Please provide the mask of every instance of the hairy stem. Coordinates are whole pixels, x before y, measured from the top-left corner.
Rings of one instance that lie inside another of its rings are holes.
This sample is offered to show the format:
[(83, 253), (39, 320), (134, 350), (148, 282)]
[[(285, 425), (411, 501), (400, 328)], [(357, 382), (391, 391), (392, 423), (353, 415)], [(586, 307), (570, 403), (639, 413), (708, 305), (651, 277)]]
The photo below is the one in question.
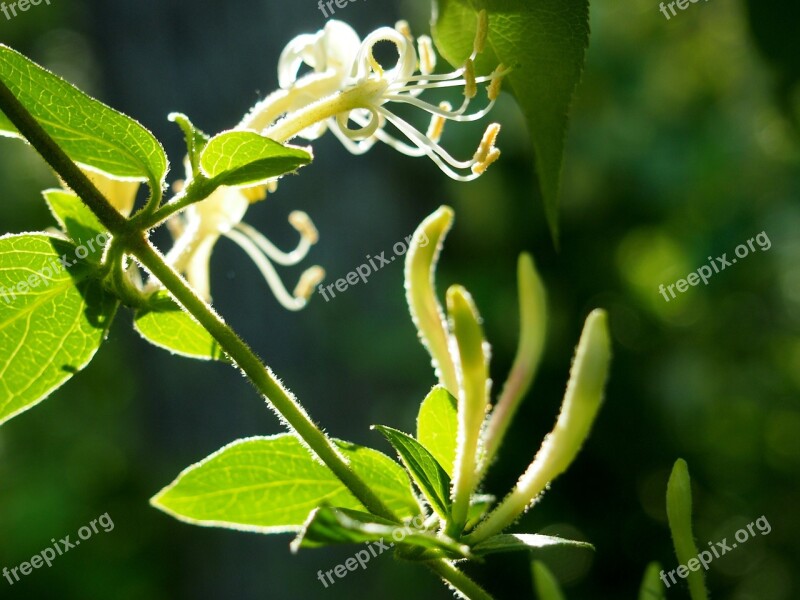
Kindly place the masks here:
[(444, 560), (441, 560), (428, 563), (429, 568), (443, 579), (448, 585), (457, 590), (461, 597), (471, 600), (493, 600), (492, 596), (473, 581), (465, 574), (454, 566), (451, 562)]
[(180, 275), (166, 263), (163, 256), (142, 236), (128, 246), (128, 250), (175, 298), (215, 339), (226, 353), (244, 373), (256, 389), (263, 395), (286, 424), (297, 433), (300, 438), (334, 473), (369, 510), (379, 516), (393, 520), (398, 519), (352, 469), (333, 443), (313, 422), (294, 396), (284, 388), (272, 372), (221, 318), (213, 309), (197, 296)]
[(163, 256), (150, 244), (145, 235), (119, 213), (88, 179), (18, 100), (4, 83), (0, 80), (0, 108), (33, 147), (92, 211), (126, 251), (136, 257), (143, 266), (164, 285), (177, 301), (207, 329), (225, 352), (239, 367), (285, 422), (307, 446), (342, 482), (365, 507), (374, 514), (395, 521), (399, 520), (353, 470), (331, 440), (313, 422), (294, 396), (283, 387), (271, 371), (237, 335), (188, 285), (165, 261)]
[(14, 95), (4, 82), (0, 79), (0, 108), (19, 131), (72, 190), (81, 198), (113, 236), (123, 237), (133, 230), (126, 219), (115, 209), (31, 115), (24, 106)]

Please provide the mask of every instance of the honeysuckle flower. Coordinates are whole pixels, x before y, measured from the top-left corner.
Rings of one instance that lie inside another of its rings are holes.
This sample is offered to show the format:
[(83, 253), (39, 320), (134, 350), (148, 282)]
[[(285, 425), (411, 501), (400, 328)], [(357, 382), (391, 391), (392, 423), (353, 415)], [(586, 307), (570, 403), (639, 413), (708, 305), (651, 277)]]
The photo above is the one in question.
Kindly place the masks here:
[[(498, 95), (505, 69), (500, 65), (491, 75), (475, 77), (474, 60), (484, 47), (487, 33), (486, 14), (482, 11), (472, 54), (461, 68), (446, 74), (433, 74), (436, 64), (432, 42), (428, 36), (420, 36), (415, 43), (407, 23), (400, 21), (395, 28), (383, 27), (371, 33), (362, 41), (348, 24), (333, 20), (315, 34), (303, 34), (291, 41), (282, 53), (278, 68), (280, 89), (255, 106), (238, 127), (244, 129), (255, 129), (277, 141), (284, 142), (296, 136), (311, 140), (316, 139), (330, 129), (350, 152), (361, 155), (380, 141), (407, 155), (415, 157), (428, 156), (449, 176), (460, 181), (470, 181), (481, 175), (501, 155), (495, 144), (500, 125), (493, 124), (488, 127), (477, 151), (470, 160), (456, 160), (439, 144), (445, 121), (462, 122), (480, 120), (491, 110)], [(429, 89), (463, 87), (464, 100), (456, 110), (447, 103), (432, 104), (419, 97)], [(391, 109), (392, 104), (406, 104), (430, 114), (430, 124), (425, 134)], [(387, 70), (374, 57), (374, 47), (383, 41), (392, 44), (397, 48), (398, 62)], [(488, 104), (475, 112), (469, 110), (480, 84), (487, 84)], [(387, 123), (392, 125), (405, 140), (386, 131)], [(312, 68), (310, 72), (300, 75), (302, 65)]]
[(324, 277), (324, 272), (320, 266), (312, 266), (303, 273), (293, 293), (289, 293), (277, 273), (275, 265), (290, 266), (296, 265), (306, 257), (310, 249), (318, 240), (318, 233), (308, 215), (301, 211), (291, 212), (289, 222), (300, 235), (300, 241), (295, 249), (289, 252), (283, 252), (258, 231), (242, 221), (251, 201), (252, 194), (247, 190), (231, 187), (222, 186), (205, 199), (188, 207), (185, 212), (170, 219), (169, 225), (176, 242), (167, 255), (167, 262), (184, 275), (196, 293), (206, 300), (210, 300), (209, 268), (212, 251), (220, 237), (226, 237), (242, 248), (256, 265), (278, 300), (288, 310), (300, 310), (306, 305), (315, 287)]

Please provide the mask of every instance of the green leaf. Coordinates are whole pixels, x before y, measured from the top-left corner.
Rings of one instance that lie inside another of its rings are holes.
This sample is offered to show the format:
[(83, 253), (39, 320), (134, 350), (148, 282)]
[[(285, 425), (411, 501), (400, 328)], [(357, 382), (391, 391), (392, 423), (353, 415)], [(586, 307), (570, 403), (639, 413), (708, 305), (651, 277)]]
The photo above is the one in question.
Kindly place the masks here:
[[(108, 107), (5, 45), (0, 45), (0, 78), (30, 113), (73, 161), (84, 166), (88, 166), (117, 177), (149, 181), (154, 193), (160, 193), (168, 168), (167, 158), (162, 147), (152, 134), (134, 120)], [(4, 114), (0, 111), (0, 135), (20, 137), (19, 133)]]
[(563, 154), (570, 107), (584, 65), (589, 36), (589, 0), (437, 0), (434, 15), (433, 36), (442, 55), (454, 66), (461, 66), (472, 51), (477, 25), (477, 14), (480, 9), (486, 9), (489, 19), (489, 30), (485, 53), (478, 57), (477, 70), (479, 74), (489, 73), (498, 63), (513, 67), (508, 79), (528, 123), (535, 153), (535, 165), (546, 214), (554, 239), (558, 239), (558, 211)]
[(210, 333), (189, 314), (185, 311), (165, 292), (160, 292), (149, 300), (147, 307), (137, 312), (134, 319), (134, 327), (143, 338), (157, 346), (179, 355), (202, 360), (222, 360), (225, 356), (219, 345)]
[[(667, 487), (667, 514), (677, 558), (680, 564), (685, 565), (691, 560), (696, 560), (699, 553), (694, 540), (692, 524), (692, 498), (690, 477), (687, 463), (682, 459), (678, 459), (674, 465)], [(692, 600), (709, 600), (702, 571), (688, 571), (688, 586)]]
[(654, 562), (648, 565), (642, 582), (639, 594), (639, 600), (665, 600), (665, 589), (660, 577), (661, 567), (658, 563)]
[(432, 507), (441, 518), (446, 519), (450, 512), (450, 478), (430, 452), (412, 437), (400, 431), (389, 427), (377, 425), (373, 427), (384, 435), (397, 452), (413, 479)]
[[(326, 503), (356, 510), (365, 509), (327, 467), (316, 460), (294, 435), (283, 434), (269, 437), (257, 437), (236, 441), (182, 472), (176, 480), (151, 499), (152, 505), (181, 520), (193, 524), (267, 533), (300, 531), (310, 512)], [(350, 462), (355, 472), (366, 481), (386, 504), (402, 518), (412, 517), (420, 512), (403, 469), (388, 457), (374, 450), (342, 442), (336, 442), (341, 451)]]
[(257, 133), (248, 131), (228, 131), (220, 134), (211, 139), (201, 153), (199, 164), (203, 175), (212, 180), (214, 185), (240, 186), (257, 184), (292, 171), (311, 162), (312, 156), (309, 151), (295, 147), (283, 145)]
[[(76, 246), (66, 241), (42, 234), (6, 235), (0, 238), (0, 424), (40, 402), (88, 364), (104, 339), (117, 307), (116, 299), (107, 293), (96, 277), (96, 266), (76, 258)], [(70, 264), (65, 270), (59, 261), (60, 256)]]
[(174, 112), (167, 117), (171, 122), (175, 122), (183, 131), (187, 148), (187, 152), (193, 173), (197, 172), (199, 164), (200, 156), (211, 138), (201, 130), (195, 127), (188, 117), (182, 113)]
[(296, 552), (301, 548), (315, 548), (335, 544), (378, 542), (377, 546), (381, 551), (401, 545), (433, 550), (438, 554), (454, 558), (471, 558), (469, 548), (445, 536), (438, 536), (431, 532), (414, 528), (412, 524), (397, 525), (370, 514), (346, 509), (329, 507), (325, 506), (313, 511), (301, 532), (291, 544), (292, 551)]
[(557, 580), (550, 570), (541, 561), (534, 561), (532, 568), (534, 585), (538, 600), (566, 600), (561, 590)]
[(552, 536), (536, 534), (502, 534), (489, 538), (473, 547), (473, 551), (476, 555), (483, 556), (501, 553), (524, 551), (534, 551), (554, 547), (568, 547), (594, 550), (593, 546), (589, 543)]
[(436, 385), (421, 404), (417, 419), (417, 439), (436, 459), (448, 475), (452, 477), (456, 451), (458, 423), (457, 410), (457, 401), (442, 385)]
[(101, 239), (108, 241), (110, 237), (103, 226), (91, 210), (82, 202), (78, 196), (71, 192), (59, 189), (49, 189), (42, 193), (51, 211), (62, 229), (76, 245), (83, 245), (89, 251), (88, 260), (99, 263), (102, 257), (105, 244), (94, 244), (89, 248), (88, 241)]

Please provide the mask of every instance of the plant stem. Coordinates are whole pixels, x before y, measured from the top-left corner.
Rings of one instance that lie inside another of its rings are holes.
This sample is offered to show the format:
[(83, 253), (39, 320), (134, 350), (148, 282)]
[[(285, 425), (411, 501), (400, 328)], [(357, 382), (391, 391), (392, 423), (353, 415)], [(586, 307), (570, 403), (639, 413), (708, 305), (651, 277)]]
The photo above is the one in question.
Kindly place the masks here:
[(150, 273), (157, 278), (184, 308), (208, 330), (228, 356), (239, 366), (259, 392), (264, 395), (279, 416), (340, 480), (367, 509), (376, 515), (398, 522), (397, 517), (353, 470), (331, 440), (313, 422), (294, 396), (283, 387), (271, 371), (237, 335), (188, 285), (165, 261), (163, 256), (151, 245), (143, 232), (138, 230), (113, 207), (18, 100), (4, 82), (0, 80), (0, 108), (33, 147), (92, 211), (126, 251), (135, 256)]
[(123, 237), (133, 231), (125, 218), (105, 198), (34, 118), (30, 114), (24, 106), (14, 95), (4, 82), (0, 79), (0, 108), (21, 134), (35, 149), (72, 190), (81, 198), (114, 237)]
[(451, 563), (445, 560), (440, 560), (427, 563), (430, 569), (438, 575), (448, 584), (454, 588), (465, 598), (469, 600), (493, 600), (492, 596)]

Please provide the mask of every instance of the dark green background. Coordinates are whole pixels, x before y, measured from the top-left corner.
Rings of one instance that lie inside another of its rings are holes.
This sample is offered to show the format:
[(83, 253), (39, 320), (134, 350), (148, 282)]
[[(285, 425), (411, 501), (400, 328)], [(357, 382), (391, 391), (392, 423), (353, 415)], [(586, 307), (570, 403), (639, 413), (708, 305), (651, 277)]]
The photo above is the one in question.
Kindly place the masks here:
[[(307, 210), (321, 231), (321, 241), (311, 254), (333, 281), (410, 234), (420, 220), (444, 202), (455, 207), (457, 219), (440, 267), (441, 287), (457, 282), (469, 287), (481, 308), (494, 352), (492, 372), (498, 388), (512, 361), (516, 340), (515, 261), (520, 250), (533, 252), (549, 292), (548, 355), (486, 489), (502, 495), (527, 465), (555, 418), (582, 322), (591, 307), (602, 306), (611, 312), (615, 357), (605, 406), (580, 459), (516, 528), (590, 539), (597, 552), (542, 554), (574, 600), (634, 598), (645, 566), (651, 559), (676, 568), (665, 517), (664, 494), (669, 470), (677, 456), (688, 460), (693, 476), (698, 545), (731, 537), (738, 528), (765, 515), (773, 529), (711, 564), (707, 582), (714, 598), (736, 600), (792, 600), (800, 596), (799, 560), (800, 384), (800, 154), (797, 135), (798, 9), (790, 2), (701, 1), (667, 22), (654, 0), (595, 2), (587, 70), (575, 106), (565, 163), (561, 251), (553, 250), (532, 178), (530, 144), (512, 98), (505, 97), (493, 117), (503, 124), (503, 159), (475, 184), (451, 183), (431, 164), (378, 147), (363, 157), (352, 157), (329, 135), (314, 144), (317, 161), (248, 213), (247, 221), (286, 247), (295, 241), (285, 217), (293, 209)], [(450, 594), (426, 571), (384, 556), (325, 590), (316, 578), (357, 551), (348, 547), (289, 555), (289, 538), (190, 527), (149, 507), (147, 500), (186, 466), (237, 438), (281, 431), (276, 419), (238, 373), (228, 367), (181, 360), (148, 345), (130, 331), (130, 315), (122, 311), (105, 347), (88, 369), (43, 404), (0, 429), (0, 566), (12, 567), (108, 511), (116, 526), (11, 587), (0, 578), (0, 597), (85, 599), (450, 598)], [(277, 55), (289, 38), (325, 24), (314, 2), (53, 0), (0, 25), (0, 38), (145, 124), (164, 142), (174, 164), (181, 165), (181, 136), (165, 115), (179, 109), (211, 133), (232, 126), (254, 102), (276, 86)], [(404, 306), (401, 264), (394, 263), (330, 302), (318, 297), (299, 315), (282, 310), (241, 250), (223, 240), (213, 256), (212, 284), (216, 305), (333, 435), (384, 449), (387, 444), (368, 427), (377, 422), (412, 431), (417, 405), (435, 380)], [(38, 191), (56, 183), (35, 155), (16, 141), (0, 141), (0, 230), (20, 232), (53, 225)], [(667, 304), (656, 291), (764, 230), (773, 244)], [(353, 3), (336, 13), (362, 33), (407, 17), (418, 34), (427, 29), (429, 7), (425, 1)], [(531, 597), (527, 560), (514, 555), (470, 571), (499, 598)], [(444, 141), (459, 156), (471, 154), (480, 131), (452, 126)], [(667, 598), (688, 598), (686, 587), (672, 588)], [(292, 286), (297, 272), (281, 273)]]

